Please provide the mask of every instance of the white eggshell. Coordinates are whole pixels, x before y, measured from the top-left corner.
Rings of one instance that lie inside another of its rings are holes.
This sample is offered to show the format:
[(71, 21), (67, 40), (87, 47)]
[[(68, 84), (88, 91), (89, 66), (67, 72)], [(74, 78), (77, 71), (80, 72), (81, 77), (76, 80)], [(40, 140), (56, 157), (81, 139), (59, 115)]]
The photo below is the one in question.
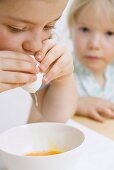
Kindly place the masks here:
[(35, 82), (26, 84), (27, 85), (22, 86), (23, 89), (30, 93), (34, 93), (41, 87), (42, 83), (43, 73), (38, 73), (37, 76), (37, 80)]
[[(27, 85), (22, 86), (23, 89), (30, 93), (35, 93), (41, 86), (42, 85), (43, 73), (38, 73), (37, 76), (37, 80), (35, 82), (26, 84)], [(32, 56), (31, 54), (30, 57), (34, 58), (33, 54)], [(37, 66), (38, 68), (39, 63), (38, 61)]]

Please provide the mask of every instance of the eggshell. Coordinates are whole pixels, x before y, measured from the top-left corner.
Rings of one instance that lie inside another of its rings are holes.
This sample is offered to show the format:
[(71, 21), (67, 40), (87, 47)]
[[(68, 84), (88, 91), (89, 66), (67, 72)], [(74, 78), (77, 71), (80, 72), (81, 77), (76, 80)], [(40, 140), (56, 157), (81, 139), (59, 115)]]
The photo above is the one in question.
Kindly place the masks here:
[[(30, 93), (35, 93), (41, 86), (42, 85), (43, 73), (38, 73), (37, 76), (37, 80), (35, 82), (26, 84), (27, 85), (22, 86), (23, 89)], [(31, 55), (30, 55), (33, 59), (35, 57)], [(39, 63), (38, 61), (37, 66), (38, 68)]]

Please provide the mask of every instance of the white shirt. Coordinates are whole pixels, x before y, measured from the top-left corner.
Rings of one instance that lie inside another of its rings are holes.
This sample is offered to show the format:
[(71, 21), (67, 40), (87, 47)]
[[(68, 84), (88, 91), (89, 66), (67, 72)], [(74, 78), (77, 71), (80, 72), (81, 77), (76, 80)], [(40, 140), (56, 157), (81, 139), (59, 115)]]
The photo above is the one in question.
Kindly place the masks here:
[(105, 71), (104, 74), (105, 78), (105, 82), (104, 87), (101, 87), (97, 82), (94, 76), (91, 71), (86, 68), (79, 63), (80, 62), (75, 61), (75, 72), (74, 72), (76, 80), (78, 91), (80, 96), (89, 96), (98, 97), (109, 100), (109, 101), (114, 102), (114, 64), (108, 65), (108, 66)]

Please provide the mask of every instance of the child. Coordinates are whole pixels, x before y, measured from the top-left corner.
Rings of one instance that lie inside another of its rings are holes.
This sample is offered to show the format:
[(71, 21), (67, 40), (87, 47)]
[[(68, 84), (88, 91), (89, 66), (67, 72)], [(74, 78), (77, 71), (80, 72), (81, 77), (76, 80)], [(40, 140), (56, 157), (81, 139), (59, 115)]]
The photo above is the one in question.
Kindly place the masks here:
[[(77, 100), (77, 96), (73, 76), (73, 65), (72, 58), (67, 51), (65, 45), (57, 44), (51, 37), (51, 33), (57, 20), (59, 19), (67, 3), (67, 0), (57, 0), (59, 1), (51, 0), (15, 0), (0, 0), (0, 71), (0, 92), (3, 92), (13, 88), (20, 87), (26, 84), (32, 82), (36, 80), (36, 74), (40, 71), (44, 72), (43, 82), (46, 84), (50, 83), (46, 88), (42, 88), (37, 94), (38, 102), (38, 106), (37, 111), (43, 115), (45, 121), (55, 121), (64, 122), (75, 113), (75, 109), (76, 105), (74, 101)], [(36, 68), (36, 64), (32, 58), (28, 55), (35, 55), (36, 60), (40, 62), (39, 68)], [(31, 121), (34, 121), (31, 117)]]
[(74, 0), (69, 12), (68, 23), (70, 29), (71, 37), (73, 41), (74, 50), (76, 58), (75, 65), (75, 73), (78, 85), (79, 96), (80, 95), (78, 108), (77, 110), (77, 114), (90, 117), (95, 120), (102, 122), (104, 121), (104, 118), (114, 118), (114, 103), (113, 105), (114, 99), (114, 64), (113, 66), (114, 58), (114, 0)]

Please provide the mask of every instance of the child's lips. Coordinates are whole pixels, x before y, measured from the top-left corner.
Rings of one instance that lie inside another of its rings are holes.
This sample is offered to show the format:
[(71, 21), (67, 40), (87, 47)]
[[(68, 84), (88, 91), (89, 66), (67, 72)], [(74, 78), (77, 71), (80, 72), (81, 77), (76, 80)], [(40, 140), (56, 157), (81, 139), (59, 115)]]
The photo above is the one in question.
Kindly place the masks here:
[(96, 56), (86, 56), (87, 59), (93, 61), (97, 61), (101, 59), (100, 57)]

